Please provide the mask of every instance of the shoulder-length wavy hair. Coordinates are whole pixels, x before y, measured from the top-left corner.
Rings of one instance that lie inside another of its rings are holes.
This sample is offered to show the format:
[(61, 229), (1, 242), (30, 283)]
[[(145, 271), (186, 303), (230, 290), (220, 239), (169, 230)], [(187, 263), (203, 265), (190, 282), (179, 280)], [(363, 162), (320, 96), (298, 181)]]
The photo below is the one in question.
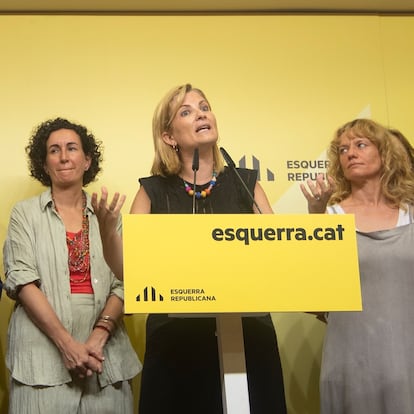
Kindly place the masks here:
[(334, 178), (337, 187), (335, 192), (332, 195), (329, 202), (330, 205), (340, 202), (349, 196), (351, 192), (351, 183), (345, 177), (339, 159), (339, 145), (341, 136), (345, 133), (351, 133), (357, 136), (369, 139), (378, 149), (381, 160), (382, 167), (381, 174), (381, 187), (382, 193), (392, 206), (405, 208), (407, 204), (414, 204), (414, 174), (410, 155), (403, 144), (392, 131), (388, 129), (376, 122), (368, 119), (357, 119), (345, 124), (337, 130), (331, 142), (327, 153), (329, 164), (327, 174)]
[(411, 144), (407, 137), (400, 131), (392, 128), (388, 130), (401, 142), (407, 152), (408, 155), (412, 166), (413, 171), (414, 169), (414, 148)]
[[(171, 126), (172, 122), (183, 102), (187, 93), (193, 91), (198, 93), (208, 102), (204, 93), (199, 89), (193, 88), (191, 84), (186, 84), (174, 88), (169, 91), (159, 103), (156, 108), (153, 117), (152, 126), (154, 147), (155, 153), (151, 170), (151, 174), (165, 176), (176, 175), (180, 173), (182, 169), (182, 164), (179, 152), (163, 141), (162, 136), (164, 132), (171, 133)], [(224, 164), (217, 143), (213, 148), (213, 152), (214, 168), (216, 172), (221, 172), (224, 168)]]
[(83, 185), (85, 186), (94, 181), (101, 170), (100, 163), (102, 160), (102, 143), (96, 140), (93, 134), (87, 131), (86, 127), (69, 121), (63, 118), (56, 118), (44, 122), (37, 126), (29, 140), (29, 144), (25, 148), (28, 160), (30, 175), (46, 186), (51, 186), (51, 180), (45, 169), (45, 165), (47, 153), (47, 141), (52, 132), (62, 129), (69, 129), (75, 131), (80, 138), (83, 151), (90, 159), (91, 163), (89, 169), (83, 174)]

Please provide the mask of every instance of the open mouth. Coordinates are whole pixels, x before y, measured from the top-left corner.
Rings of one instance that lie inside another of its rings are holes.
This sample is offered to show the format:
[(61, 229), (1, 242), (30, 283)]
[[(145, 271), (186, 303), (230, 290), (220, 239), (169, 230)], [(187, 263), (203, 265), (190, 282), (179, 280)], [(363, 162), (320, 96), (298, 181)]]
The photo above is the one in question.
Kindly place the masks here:
[(197, 133), (202, 131), (209, 130), (211, 129), (210, 125), (203, 125), (199, 126), (197, 129), (196, 127), (196, 131)]

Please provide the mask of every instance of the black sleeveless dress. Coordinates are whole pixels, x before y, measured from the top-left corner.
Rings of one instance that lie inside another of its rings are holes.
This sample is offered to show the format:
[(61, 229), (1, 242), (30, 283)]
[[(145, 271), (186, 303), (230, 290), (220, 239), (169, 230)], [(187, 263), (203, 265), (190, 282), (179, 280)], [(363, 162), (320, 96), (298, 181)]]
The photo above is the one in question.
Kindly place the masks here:
[[(174, 318), (164, 314), (150, 314), (147, 319), (146, 346), (141, 382), (139, 414), (223, 414), (219, 360), (217, 344), (215, 318)], [(251, 414), (286, 414), (286, 407), (282, 372), (275, 330), (270, 315), (259, 317), (246, 317), (242, 319)], [(216, 184), (207, 198), (196, 200), (196, 214), (216, 214), (253, 213), (252, 201), (232, 170), (227, 168), (217, 178)], [(151, 200), (151, 213), (191, 214), (193, 210), (193, 199), (186, 193), (183, 181), (179, 176), (164, 177), (152, 176), (139, 180)], [(257, 177), (256, 170), (238, 169), (239, 173), (253, 195)], [(206, 262), (216, 272), (221, 263), (214, 263), (214, 254), (206, 251)], [(183, 256), (177, 246), (177, 267)], [(208, 187), (208, 183), (195, 189), (200, 191)]]

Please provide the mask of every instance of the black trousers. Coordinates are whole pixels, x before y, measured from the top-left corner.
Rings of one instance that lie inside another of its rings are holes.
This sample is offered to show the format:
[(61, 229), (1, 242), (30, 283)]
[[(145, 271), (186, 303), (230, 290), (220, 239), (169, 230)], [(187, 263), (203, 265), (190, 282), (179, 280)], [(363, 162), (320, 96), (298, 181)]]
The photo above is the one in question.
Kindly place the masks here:
[[(139, 414), (223, 414), (218, 350), (217, 343), (215, 318), (170, 318), (166, 315), (149, 315), (147, 322), (147, 337), (141, 384)], [(286, 414), (286, 407), (282, 372), (276, 336), (271, 317), (267, 315), (262, 317), (246, 317), (242, 319), (251, 414)]]

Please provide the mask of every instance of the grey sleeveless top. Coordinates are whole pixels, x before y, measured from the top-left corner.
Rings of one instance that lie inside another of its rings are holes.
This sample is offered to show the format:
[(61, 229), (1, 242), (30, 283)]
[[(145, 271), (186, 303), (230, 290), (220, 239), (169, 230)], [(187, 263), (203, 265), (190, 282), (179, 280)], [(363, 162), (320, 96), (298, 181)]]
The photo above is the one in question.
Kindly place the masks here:
[(367, 233), (357, 232), (358, 253), (363, 307), (363, 312), (331, 312), (329, 315), (323, 351), (320, 382), (321, 414), (414, 414), (414, 256), (413, 252), (414, 238), (413, 214), (411, 210), (409, 224), (391, 229)]

